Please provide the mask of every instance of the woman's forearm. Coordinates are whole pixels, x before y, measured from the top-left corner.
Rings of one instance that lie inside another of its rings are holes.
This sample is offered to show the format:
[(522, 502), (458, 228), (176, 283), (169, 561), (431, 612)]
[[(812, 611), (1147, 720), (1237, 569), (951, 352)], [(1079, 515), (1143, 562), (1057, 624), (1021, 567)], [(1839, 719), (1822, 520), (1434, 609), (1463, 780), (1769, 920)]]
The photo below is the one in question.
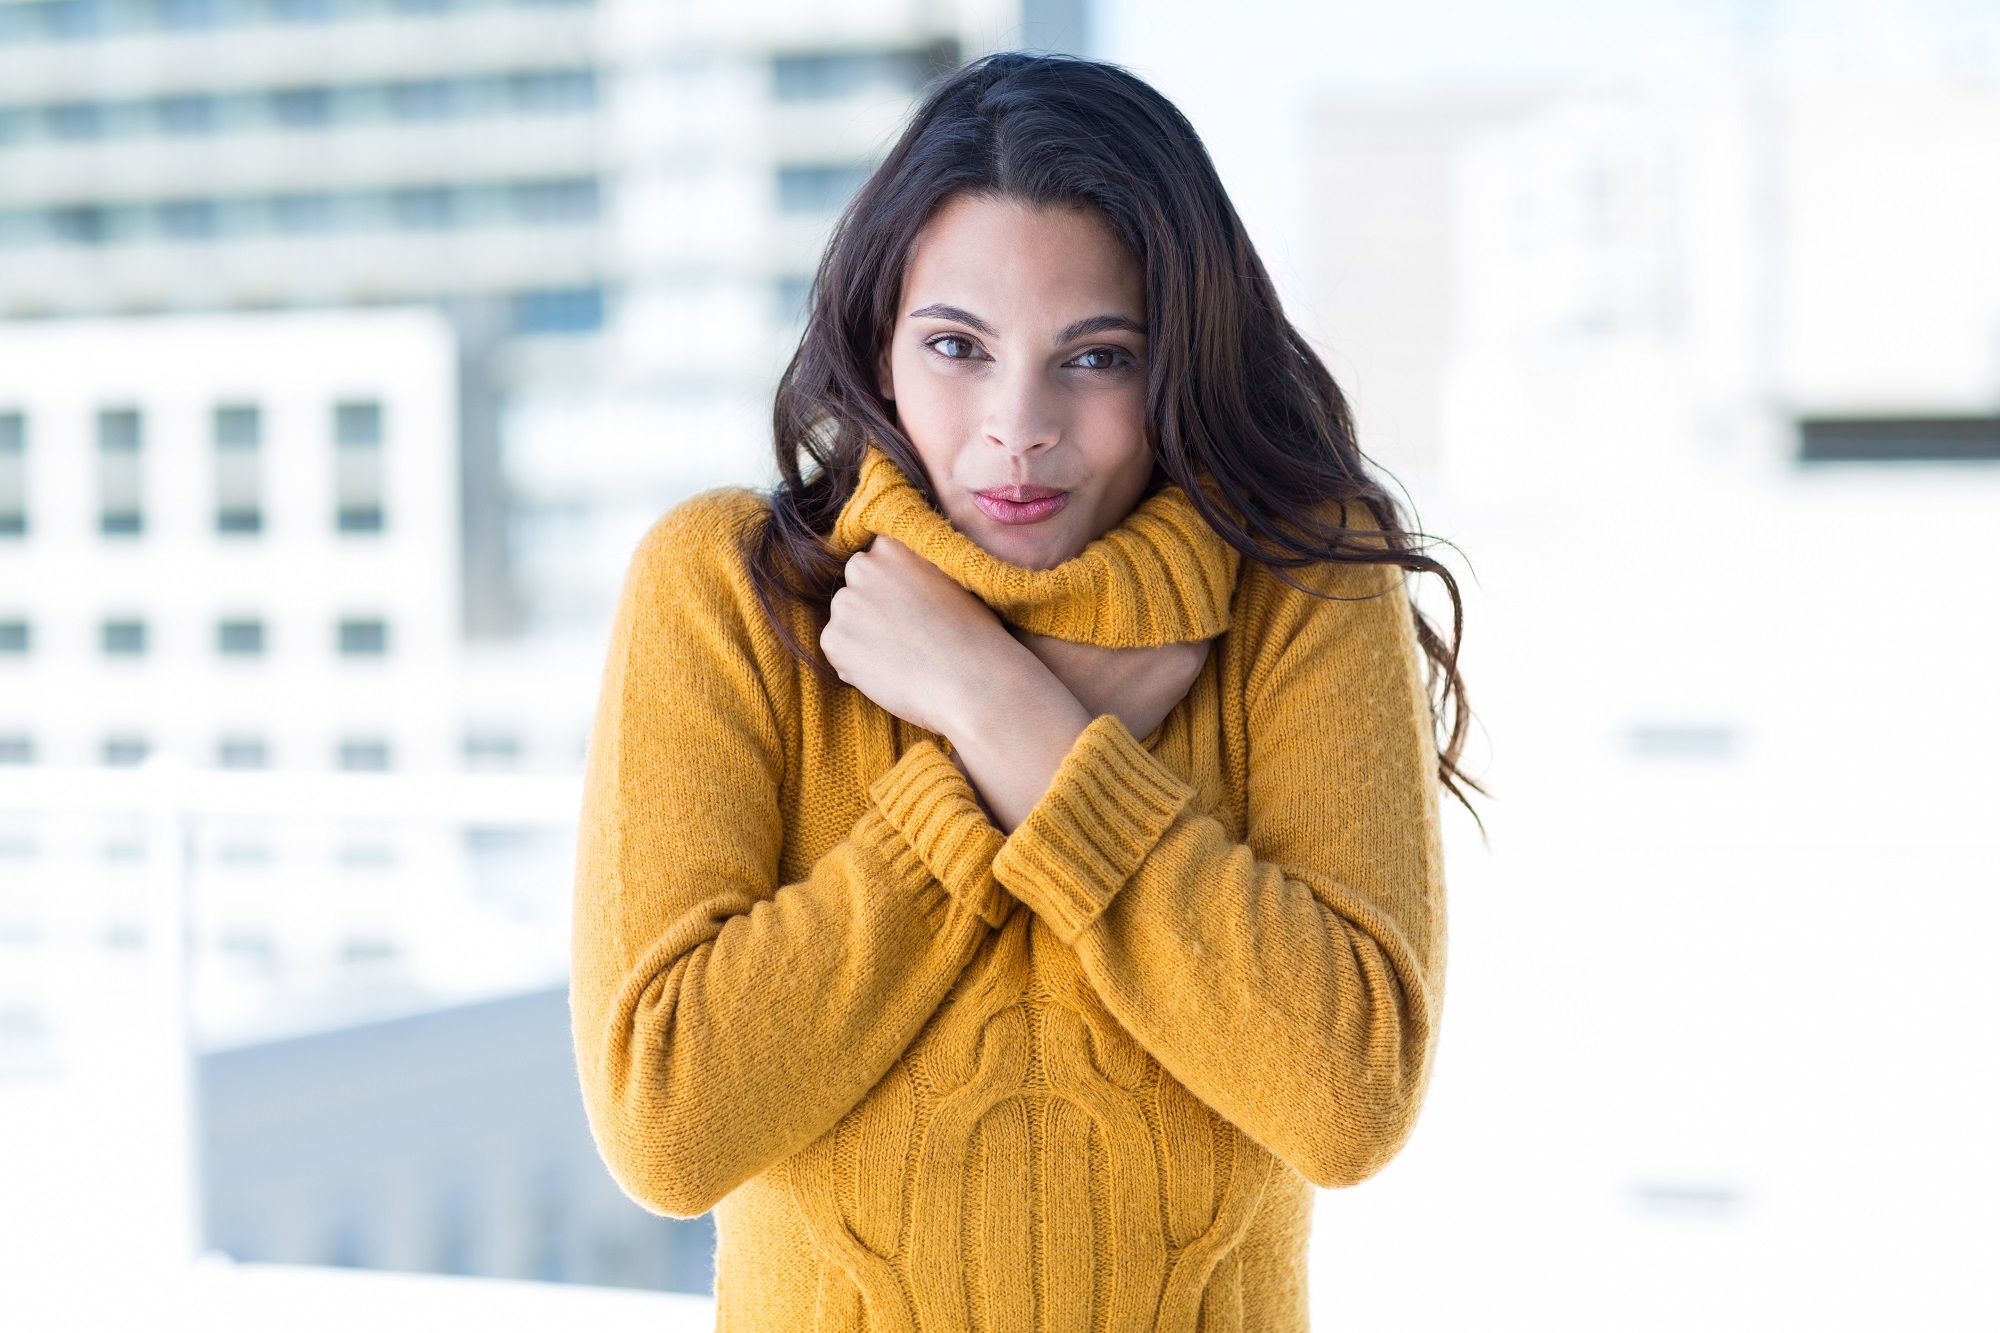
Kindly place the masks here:
[(1003, 833), (1010, 833), (1024, 820), (1048, 788), (1059, 765), (1094, 716), (1039, 659), (1024, 651), (1019, 669), (1005, 673), (996, 687), (962, 701), (956, 718), (946, 733), (993, 821)]

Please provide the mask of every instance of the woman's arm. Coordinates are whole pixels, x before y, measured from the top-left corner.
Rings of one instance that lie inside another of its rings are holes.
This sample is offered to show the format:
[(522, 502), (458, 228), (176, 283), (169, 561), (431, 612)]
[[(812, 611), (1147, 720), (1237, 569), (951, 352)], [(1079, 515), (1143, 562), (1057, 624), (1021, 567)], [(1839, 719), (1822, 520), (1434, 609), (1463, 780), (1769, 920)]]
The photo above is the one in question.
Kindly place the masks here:
[(1033, 707), (1031, 677), (949, 732), (978, 788), (1001, 807), (1032, 804), (993, 862), (995, 878), (1044, 918), (1073, 950), (1108, 1010), (1173, 1076), (1226, 1118), (1323, 1187), (1355, 1184), (1382, 1168), (1409, 1136), (1427, 1086), (1442, 1002), (1446, 935), (1432, 731), (1407, 596), (1394, 566), (1292, 571), (1345, 595), (1383, 588), (1372, 600), (1322, 601), (1271, 580), (1244, 628), (1258, 644), (1246, 687), (1249, 792), (1245, 841), (1193, 805), (1193, 786), (1148, 751), (1115, 714), (1101, 714), (1076, 731), (1066, 709)]
[(798, 882), (777, 883), (783, 744), (748, 626), (762, 615), (746, 580), (731, 564), (743, 500), (707, 495), (682, 503), (655, 525), (638, 547), (622, 588), (589, 747), (575, 878), (571, 992), (573, 1036), (587, 1118), (600, 1153), (624, 1191), (654, 1212), (688, 1218), (705, 1212), (745, 1180), (818, 1138), (874, 1086), (919, 1031), (1012, 901), (993, 881), (990, 864), (1001, 840), (962, 774), (934, 741), (921, 740), (871, 783), (861, 816)]

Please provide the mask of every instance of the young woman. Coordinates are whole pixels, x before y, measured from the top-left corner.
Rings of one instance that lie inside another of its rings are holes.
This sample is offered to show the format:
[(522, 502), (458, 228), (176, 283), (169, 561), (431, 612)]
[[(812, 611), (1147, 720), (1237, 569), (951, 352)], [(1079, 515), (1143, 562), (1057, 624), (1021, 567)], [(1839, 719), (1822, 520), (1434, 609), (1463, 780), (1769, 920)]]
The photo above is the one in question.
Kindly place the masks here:
[[(1416, 550), (1384, 488), (1365, 472), (1339, 389), (1287, 320), (1196, 135), (1161, 95), (1116, 65), (1004, 52), (944, 78), (842, 218), (817, 276), (808, 328), (777, 396), (775, 491), (717, 487), (669, 509), (640, 541), (621, 592), (588, 759), (576, 885), (572, 1013), (583, 1100), (603, 1160), (631, 1198), (665, 1216), (716, 1214), (719, 1327), (744, 1330), (1304, 1329), (1311, 1190), (1366, 1180), (1407, 1141), (1426, 1091), (1439, 1030), (1447, 938), (1436, 793), (1453, 782), (1465, 714), (1454, 645), (1449, 656), (1404, 591), (1406, 569), (1450, 574)], [(1440, 674), (1460, 713), (1442, 753), (1428, 692)]]

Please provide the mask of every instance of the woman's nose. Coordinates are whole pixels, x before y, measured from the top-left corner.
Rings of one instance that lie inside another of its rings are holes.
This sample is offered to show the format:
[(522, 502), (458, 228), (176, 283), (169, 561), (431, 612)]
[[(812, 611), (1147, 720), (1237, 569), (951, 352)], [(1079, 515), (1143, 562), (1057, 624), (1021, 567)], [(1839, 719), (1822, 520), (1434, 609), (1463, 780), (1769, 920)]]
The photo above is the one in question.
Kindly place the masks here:
[(1023, 369), (999, 378), (987, 416), (985, 432), (989, 440), (1017, 455), (1047, 448), (1061, 437), (1061, 416), (1054, 393), (1036, 371)]

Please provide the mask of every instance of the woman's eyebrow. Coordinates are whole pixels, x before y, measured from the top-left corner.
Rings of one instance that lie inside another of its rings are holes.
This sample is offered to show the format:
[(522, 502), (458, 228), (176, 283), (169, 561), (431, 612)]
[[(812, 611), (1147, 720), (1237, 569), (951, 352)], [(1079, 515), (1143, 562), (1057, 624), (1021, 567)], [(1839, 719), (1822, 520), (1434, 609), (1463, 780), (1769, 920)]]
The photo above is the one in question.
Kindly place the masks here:
[[(1080, 319), (1061, 330), (1052, 341), (1055, 346), (1083, 336), (1109, 330), (1123, 330), (1146, 337), (1147, 329), (1126, 315), (1106, 313)], [(908, 313), (910, 318), (934, 318), (963, 322), (989, 337), (997, 336), (997, 330), (981, 318), (959, 307), (935, 302)]]

